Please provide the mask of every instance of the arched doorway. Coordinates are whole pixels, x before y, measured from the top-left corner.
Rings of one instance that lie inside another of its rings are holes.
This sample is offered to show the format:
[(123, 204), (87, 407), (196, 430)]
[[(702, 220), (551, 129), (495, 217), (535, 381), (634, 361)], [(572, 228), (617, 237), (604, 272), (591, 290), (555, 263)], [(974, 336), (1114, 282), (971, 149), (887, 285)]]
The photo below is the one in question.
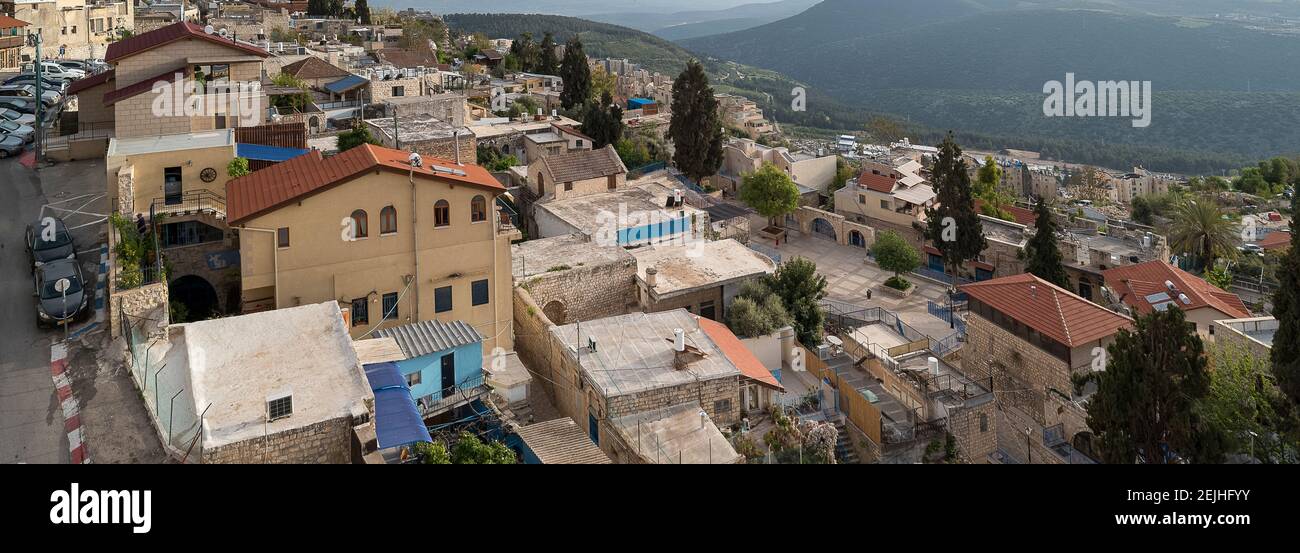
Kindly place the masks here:
[(179, 278), (169, 283), (169, 293), (173, 323), (205, 320), (219, 314), (218, 296), (214, 287), (204, 278), (193, 275), (188, 275)]
[(861, 248), (866, 248), (865, 238), (860, 231), (856, 230), (851, 230), (849, 234), (849, 245)]
[(565, 324), (567, 313), (567, 309), (565, 305), (558, 300), (551, 300), (543, 309), (543, 313), (554, 325), (561, 325)]
[(814, 219), (812, 227), (815, 234), (823, 236), (833, 240), (837, 240), (837, 235), (834, 226), (828, 221), (822, 218)]

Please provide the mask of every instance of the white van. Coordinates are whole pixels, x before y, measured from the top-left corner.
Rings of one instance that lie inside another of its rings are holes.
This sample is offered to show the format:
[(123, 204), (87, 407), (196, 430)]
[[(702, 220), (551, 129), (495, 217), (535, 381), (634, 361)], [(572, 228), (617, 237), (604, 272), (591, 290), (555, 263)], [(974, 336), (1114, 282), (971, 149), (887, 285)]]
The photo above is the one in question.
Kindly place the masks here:
[[(62, 77), (66, 79), (79, 79), (85, 77), (86, 72), (78, 69), (67, 68), (53, 62), (43, 61), (41, 64), (41, 73), (51, 75)], [(33, 64), (29, 63), (23, 67), (25, 73), (33, 73)]]

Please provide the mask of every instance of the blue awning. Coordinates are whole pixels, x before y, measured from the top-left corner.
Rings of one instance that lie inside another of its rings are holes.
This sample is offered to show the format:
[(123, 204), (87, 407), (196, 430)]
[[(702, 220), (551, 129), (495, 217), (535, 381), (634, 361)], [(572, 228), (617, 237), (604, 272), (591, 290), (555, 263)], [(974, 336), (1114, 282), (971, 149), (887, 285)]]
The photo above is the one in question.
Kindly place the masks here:
[(431, 437), (425, 425), (404, 378), (394, 362), (364, 365), (365, 372), (375, 397), (375, 427), (379, 450), (406, 445), (418, 442), (432, 442)]
[(282, 162), (299, 156), (308, 153), (310, 150), (303, 149), (271, 146), (255, 144), (238, 143), (236, 146), (236, 155), (245, 159), (262, 161), (277, 162)]
[(369, 82), (366, 78), (355, 75), (351, 75), (327, 84), (324, 87), (331, 92), (338, 94), (343, 93)]

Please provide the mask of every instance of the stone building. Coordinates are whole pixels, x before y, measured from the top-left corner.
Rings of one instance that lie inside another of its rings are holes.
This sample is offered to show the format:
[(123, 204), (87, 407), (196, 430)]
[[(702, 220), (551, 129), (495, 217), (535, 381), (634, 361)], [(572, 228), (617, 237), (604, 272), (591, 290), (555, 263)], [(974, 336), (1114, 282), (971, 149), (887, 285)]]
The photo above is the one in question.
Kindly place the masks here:
[(589, 320), (624, 314), (635, 309), (637, 305), (637, 261), (627, 250), (615, 245), (599, 245), (582, 235), (576, 234), (526, 241), (512, 246), (512, 262), (515, 284), (527, 289), (549, 319), (556, 324)]
[(1237, 295), (1217, 287), (1198, 277), (1160, 260), (1153, 260), (1142, 263), (1109, 269), (1103, 272), (1107, 292), (1113, 297), (1106, 298), (1107, 303), (1116, 308), (1127, 307), (1127, 311), (1135, 316), (1148, 314), (1158, 310), (1177, 308), (1183, 310), (1188, 321), (1193, 323), (1203, 339), (1214, 338), (1215, 321), (1250, 318), (1251, 312)]
[(0, 13), (0, 71), (8, 72), (19, 69), (22, 64), (21, 51), (26, 42), (26, 28), (30, 25), (26, 22)]
[(167, 345), (161, 354), (168, 369), (164, 381), (153, 385), (179, 392), (174, 404), (147, 405), (170, 454), (200, 460), (204, 463), (351, 463), (358, 456), (353, 448), (353, 435), (373, 423), (375, 399), (349, 337), (342, 313), (336, 303), (326, 302), (277, 311), (171, 326)]
[(695, 425), (733, 424), (740, 420), (739, 395), (742, 372), (700, 327), (695, 316), (682, 309), (656, 313), (637, 313), (555, 326), (545, 317), (526, 290), (516, 289), (515, 315), (521, 340), (516, 345), (522, 359), (540, 376), (557, 409), (583, 426), (592, 440), (617, 462), (633, 462), (615, 437), (621, 418), (694, 403), (692, 419)]
[(383, 145), (390, 148), (413, 151), (423, 155), (465, 163), (473, 163), (477, 160), (475, 136), (465, 127), (458, 127), (437, 116), (425, 113), (413, 115), (364, 120), (372, 135)]
[(648, 312), (656, 312), (682, 308), (702, 317), (718, 321), (725, 320), (727, 311), (744, 282), (770, 274), (776, 270), (776, 263), (770, 258), (732, 239), (713, 241), (702, 240), (680, 244), (644, 246), (630, 251), (636, 259), (638, 300), (642, 309)]
[[(1075, 455), (1090, 450), (1090, 436), (1081, 402), (1090, 394), (1090, 390), (1076, 390), (1072, 380), (1075, 375), (1105, 368), (1105, 351), (1120, 330), (1131, 328), (1132, 320), (1088, 301), (1029, 273), (965, 285), (960, 289), (969, 295), (966, 344), (962, 352), (963, 372), (977, 381), (992, 381), (1004, 419), (999, 421), (999, 449), (1023, 461), (1030, 457), (1039, 462), (1071, 462), (1084, 459)], [(1033, 452), (1034, 448), (1055, 452), (1055, 457)], [(1023, 437), (1035, 446), (1029, 447)]]
[[(42, 35), (42, 52), (44, 56), (53, 57), (57, 56), (76, 59), (103, 58), (107, 48), (122, 32), (134, 30), (134, 2), (130, 0), (16, 0), (12, 3), (13, 17), (31, 24), (27, 31)], [(35, 49), (29, 46), (23, 48), (23, 54), (34, 58)]]

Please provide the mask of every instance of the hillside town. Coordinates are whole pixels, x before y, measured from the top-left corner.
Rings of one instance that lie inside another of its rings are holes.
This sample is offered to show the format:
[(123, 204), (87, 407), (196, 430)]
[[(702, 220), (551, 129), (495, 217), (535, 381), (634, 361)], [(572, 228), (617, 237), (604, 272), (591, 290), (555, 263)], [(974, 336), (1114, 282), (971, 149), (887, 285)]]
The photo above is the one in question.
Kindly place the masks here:
[(807, 133), (764, 113), (762, 99), (715, 87), (699, 62), (667, 75), (627, 59), (587, 56), (580, 37), (549, 32), (494, 37), (449, 26), (435, 13), (324, 0), (14, 0), (0, 2), (0, 216), (4, 304), (17, 314), (2, 324), (0, 459), (2, 463), (339, 464), (1266, 464), (1300, 462), (1300, 250), (1294, 219), (1300, 160), (1276, 157), (1232, 175), (1181, 175), (1135, 167), (1105, 168), (1052, 159), (1032, 151), (964, 149), (954, 138), (923, 145), (871, 121), (839, 133)]

